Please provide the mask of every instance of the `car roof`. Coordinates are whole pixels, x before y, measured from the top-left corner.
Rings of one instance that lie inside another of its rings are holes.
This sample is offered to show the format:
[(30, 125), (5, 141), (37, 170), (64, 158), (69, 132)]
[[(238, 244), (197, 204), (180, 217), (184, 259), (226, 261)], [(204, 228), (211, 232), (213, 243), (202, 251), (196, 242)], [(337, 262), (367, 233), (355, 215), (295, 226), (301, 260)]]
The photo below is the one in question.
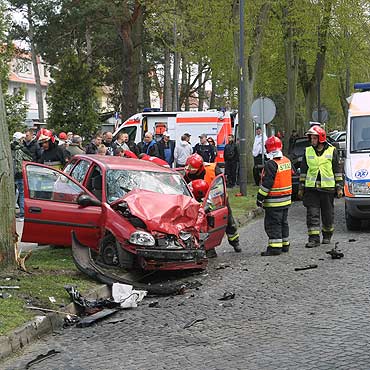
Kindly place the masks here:
[(101, 166), (106, 168), (106, 170), (138, 170), (156, 172), (177, 173), (169, 168), (161, 166), (149, 161), (137, 159), (126, 158), (117, 156), (89, 155), (82, 155), (76, 155), (72, 158), (84, 159), (91, 160)]

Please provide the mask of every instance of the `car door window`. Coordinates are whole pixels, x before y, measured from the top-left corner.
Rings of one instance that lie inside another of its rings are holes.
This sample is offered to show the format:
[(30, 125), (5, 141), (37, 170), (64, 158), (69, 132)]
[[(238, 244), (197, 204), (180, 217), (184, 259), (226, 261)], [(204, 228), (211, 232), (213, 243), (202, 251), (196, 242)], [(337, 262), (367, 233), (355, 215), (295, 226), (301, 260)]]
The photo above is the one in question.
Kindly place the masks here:
[(68, 173), (66, 174), (70, 174), (70, 173), (75, 165), (77, 161), (77, 159), (72, 159), (66, 166), (63, 170), (63, 172)]
[(90, 164), (88, 161), (82, 160), (73, 168), (73, 169), (70, 175), (80, 183), (82, 183), (84, 178), (85, 178), (86, 174), (88, 171)]
[(211, 187), (209, 191), (209, 194), (206, 201), (206, 208), (211, 211), (216, 210), (225, 206), (225, 186), (222, 175), (221, 177), (217, 177), (211, 185)]
[(29, 193), (29, 197), (32, 199), (36, 199), (60, 202), (77, 203), (77, 197), (85, 191), (60, 172), (44, 167), (29, 165), (26, 167)]

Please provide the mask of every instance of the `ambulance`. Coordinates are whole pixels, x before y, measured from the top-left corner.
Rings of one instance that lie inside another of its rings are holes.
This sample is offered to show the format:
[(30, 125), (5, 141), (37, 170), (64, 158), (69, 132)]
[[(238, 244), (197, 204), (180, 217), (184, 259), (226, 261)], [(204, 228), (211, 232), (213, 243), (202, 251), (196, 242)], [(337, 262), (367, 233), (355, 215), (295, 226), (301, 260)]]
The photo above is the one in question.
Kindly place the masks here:
[(347, 125), (345, 161), (344, 169), (345, 175), (344, 185), (345, 203), (345, 211), (346, 225), (348, 230), (358, 230), (361, 226), (361, 220), (366, 219), (370, 219), (370, 83), (359, 83), (354, 86), (356, 90), (361, 90), (351, 95), (347, 100), (349, 104)]
[(208, 137), (212, 137), (217, 145), (217, 153), (216, 162), (224, 163), (223, 153), (225, 145), (227, 144), (228, 135), (232, 133), (232, 128), (234, 125), (234, 114), (231, 112), (216, 111), (192, 112), (188, 111), (172, 112), (165, 112), (148, 110), (134, 115), (129, 118), (116, 129), (113, 135), (115, 138), (118, 133), (123, 132), (128, 133), (130, 141), (134, 141), (136, 144), (142, 141), (145, 134), (147, 131), (152, 132), (156, 141), (161, 140), (163, 132), (167, 131), (170, 135), (170, 139), (176, 141), (176, 146), (180, 143), (182, 134), (187, 133), (191, 135), (191, 144), (193, 148), (199, 141), (199, 135), (205, 133)]

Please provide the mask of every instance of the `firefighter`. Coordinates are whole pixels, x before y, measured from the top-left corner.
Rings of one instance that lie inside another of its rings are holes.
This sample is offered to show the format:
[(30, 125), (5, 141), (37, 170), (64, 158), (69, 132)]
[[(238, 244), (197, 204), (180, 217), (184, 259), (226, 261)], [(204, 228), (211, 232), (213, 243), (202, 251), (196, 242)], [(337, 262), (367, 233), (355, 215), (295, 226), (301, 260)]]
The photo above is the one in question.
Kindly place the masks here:
[(266, 162), (262, 173), (261, 182), (256, 201), (258, 207), (263, 207), (265, 211), (264, 226), (269, 239), (267, 250), (261, 253), (262, 256), (272, 256), (279, 255), (283, 252), (288, 252), (290, 246), (289, 237), (288, 210), (291, 203), (292, 185), (292, 173), (290, 160), (282, 155), (282, 142), (278, 137), (272, 136), (266, 140), (265, 146), (268, 154), (271, 159)]
[[(214, 178), (223, 172), (218, 168), (216, 163), (204, 163), (203, 158), (198, 154), (193, 154), (187, 158), (185, 165), (185, 175), (184, 177), (186, 182), (189, 183), (194, 180), (201, 179), (205, 180), (210, 186)], [(226, 231), (227, 236), (229, 244), (234, 248), (235, 252), (241, 252), (241, 248), (239, 244), (239, 235), (235, 221), (233, 217), (231, 209), (227, 198), (226, 203), (228, 210), (228, 221)], [(215, 251), (212, 257), (216, 256)]]
[(307, 147), (302, 161), (298, 197), (303, 199), (303, 204), (307, 210), (307, 215), (306, 219), (308, 231), (308, 241), (305, 246), (309, 248), (320, 246), (320, 214), (321, 212), (323, 244), (330, 244), (334, 229), (333, 225), (334, 217), (334, 197), (335, 193), (340, 199), (343, 195), (342, 185), (343, 179), (339, 162), (339, 156), (336, 148), (326, 142), (326, 133), (324, 129), (317, 125), (313, 125), (306, 134), (310, 140), (311, 146)]
[(57, 143), (54, 136), (50, 130), (43, 128), (39, 131), (37, 137), (38, 141), (42, 149), (42, 153), (39, 162), (40, 163), (54, 167), (58, 169), (62, 169), (65, 165), (67, 161), (65, 152)]

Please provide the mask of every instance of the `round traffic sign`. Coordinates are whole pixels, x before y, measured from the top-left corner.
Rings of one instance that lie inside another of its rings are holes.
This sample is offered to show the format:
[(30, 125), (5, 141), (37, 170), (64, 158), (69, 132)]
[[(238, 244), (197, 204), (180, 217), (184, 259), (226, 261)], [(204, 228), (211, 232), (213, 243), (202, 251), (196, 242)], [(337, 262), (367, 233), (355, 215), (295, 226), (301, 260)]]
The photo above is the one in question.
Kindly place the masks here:
[(251, 113), (253, 120), (260, 124), (264, 123), (265, 124), (266, 124), (272, 121), (276, 114), (276, 107), (274, 103), (271, 99), (264, 97), (263, 97), (256, 99), (253, 103), (251, 109)]

